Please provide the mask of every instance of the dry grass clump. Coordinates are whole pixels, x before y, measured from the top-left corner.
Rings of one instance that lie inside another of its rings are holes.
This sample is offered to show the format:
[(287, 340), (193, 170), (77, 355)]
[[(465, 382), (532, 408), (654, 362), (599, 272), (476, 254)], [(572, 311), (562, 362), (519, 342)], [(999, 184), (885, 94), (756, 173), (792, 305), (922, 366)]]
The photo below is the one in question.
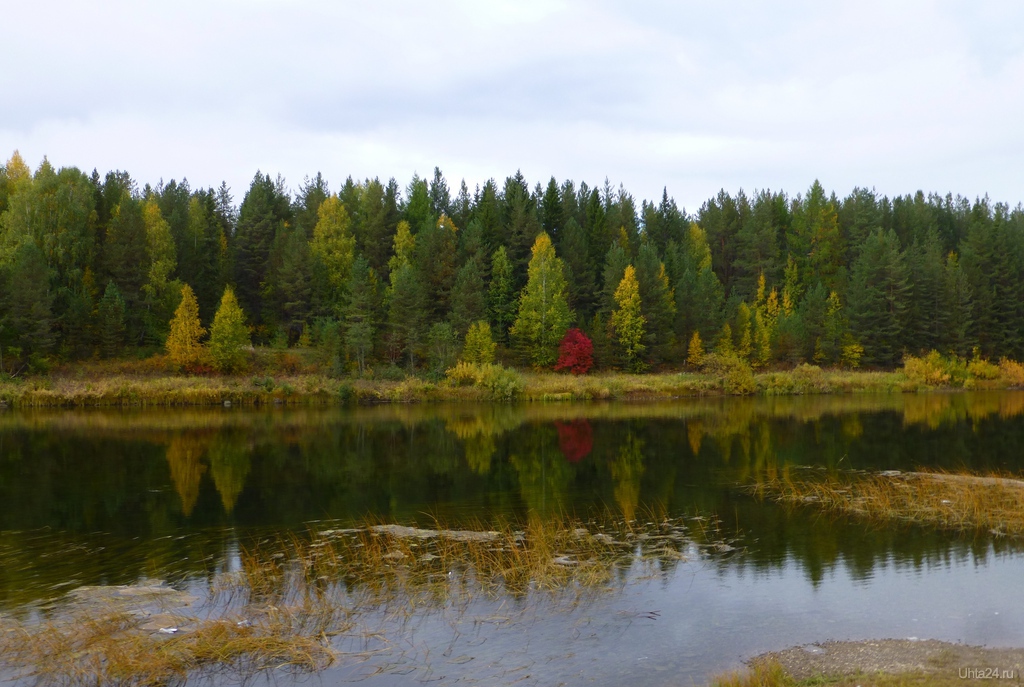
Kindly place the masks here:
[(279, 611), (245, 619), (233, 616), (202, 621), (191, 615), (161, 614), (155, 617), (112, 598), (99, 602), (71, 604), (36, 624), (16, 624), (10, 621), (0, 626), (0, 664), (15, 669), (20, 676), (40, 685), (124, 685), (153, 686), (184, 682), (188, 677), (203, 671), (208, 673), (231, 672), (241, 675), (250, 675), (270, 669), (309, 672), (321, 670), (334, 662), (335, 653), (323, 638), (296, 632), (288, 613)]
[(987, 530), (998, 535), (1024, 536), (1024, 480), (1000, 475), (977, 475), (968, 473), (918, 472), (842, 473), (838, 475), (817, 474), (807, 471), (802, 478), (782, 478), (759, 484), (755, 489), (758, 494), (790, 504), (811, 504), (829, 511), (882, 520), (899, 520), (957, 530)]
[(785, 671), (779, 662), (772, 660), (757, 660), (747, 670), (735, 671), (713, 677), (710, 683), (710, 687), (794, 687), (797, 683)]

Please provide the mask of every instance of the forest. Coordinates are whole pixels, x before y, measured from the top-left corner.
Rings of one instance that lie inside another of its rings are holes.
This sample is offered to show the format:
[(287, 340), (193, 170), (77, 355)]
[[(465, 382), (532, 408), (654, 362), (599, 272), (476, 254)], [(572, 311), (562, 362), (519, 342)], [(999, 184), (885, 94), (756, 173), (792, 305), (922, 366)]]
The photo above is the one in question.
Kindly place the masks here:
[[(659, 370), (695, 365), (707, 351), (741, 358), (756, 368), (789, 367), (803, 362), (836, 367), (895, 368), (907, 356), (933, 351), (963, 358), (1024, 358), (1024, 208), (982, 198), (918, 193), (890, 198), (860, 187), (841, 198), (816, 181), (803, 193), (720, 191), (691, 215), (669, 196), (639, 202), (623, 187), (551, 180), (533, 185), (520, 173), (470, 189), (464, 181), (455, 190), (436, 167), (431, 178), (414, 177), (403, 189), (395, 179), (346, 180), (334, 191), (319, 173), (291, 192), (284, 179), (257, 172), (237, 206), (229, 187), (193, 189), (185, 179), (140, 187), (128, 173), (55, 169), (45, 158), (34, 173), (16, 151), (0, 170), (0, 375), (43, 372), (56, 362), (157, 355), (179, 338), (223, 343), (231, 321), (236, 345), (313, 349), (323, 370), (335, 376), (444, 371), (472, 347), (477, 360), (497, 359), (509, 365), (551, 369), (569, 344), (591, 349), (594, 369)], [(181, 312), (194, 310), (190, 335), (181, 334)]]

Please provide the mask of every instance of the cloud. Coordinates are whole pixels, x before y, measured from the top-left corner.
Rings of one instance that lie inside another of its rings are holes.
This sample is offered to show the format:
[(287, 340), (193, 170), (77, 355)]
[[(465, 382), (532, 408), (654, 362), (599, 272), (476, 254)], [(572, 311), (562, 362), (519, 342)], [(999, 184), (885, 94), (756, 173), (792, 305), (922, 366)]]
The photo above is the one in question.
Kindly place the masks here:
[(663, 187), (692, 210), (719, 189), (771, 187), (796, 194), (816, 178), (843, 194), (859, 183), (891, 195), (923, 189), (983, 194), (1017, 203), (1024, 180), (1021, 165), (1024, 67), (1023, 8), (1013, 4), (972, 7), (930, 2), (834, 4), (530, 1), (412, 3), (389, 0), (361, 5), (273, 0), (151, 4), (122, 1), (93, 6), (73, 2), (20, 3), (4, 14), (11, 31), (7, 52), (20, 58), (0, 75), (0, 149), (19, 148), (30, 161), (47, 154), (56, 165), (128, 169), (142, 183), (184, 176), (201, 186), (228, 179), (239, 199), (256, 168), (285, 174), (295, 187), (304, 175), (322, 171), (336, 187), (346, 175), (396, 177), (403, 187), (414, 170), (426, 175), (439, 164), (454, 187), (463, 176), (472, 184), (522, 169), (532, 181), (566, 177), (600, 184), (606, 176), (641, 198), (658, 198)]

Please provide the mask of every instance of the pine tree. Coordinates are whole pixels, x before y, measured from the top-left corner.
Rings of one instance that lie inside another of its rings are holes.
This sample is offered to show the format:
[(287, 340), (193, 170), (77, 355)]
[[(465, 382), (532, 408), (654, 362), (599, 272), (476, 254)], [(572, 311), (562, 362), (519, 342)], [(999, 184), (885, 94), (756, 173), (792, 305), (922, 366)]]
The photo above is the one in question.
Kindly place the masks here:
[(944, 334), (947, 330), (947, 321), (949, 310), (945, 297), (943, 252), (937, 231), (932, 227), (917, 238), (907, 251), (907, 264), (910, 282), (912, 286), (907, 311), (907, 330), (906, 345), (911, 352), (922, 354), (940, 348)]
[(492, 256), (491, 279), (488, 291), (489, 309), (491, 320), (495, 327), (498, 341), (503, 343), (508, 341), (509, 330), (515, 320), (516, 308), (513, 268), (504, 246), (499, 246)]
[(701, 331), (704, 339), (710, 339), (718, 330), (721, 325), (724, 296), (723, 287), (712, 267), (711, 251), (708, 245), (706, 233), (696, 223), (692, 223), (687, 233), (685, 245), (673, 245), (671, 249), (675, 272), (678, 276), (675, 289), (677, 316), (676, 335), (683, 340), (688, 340), (694, 331)]
[(828, 293), (821, 282), (817, 282), (813, 287), (809, 289), (800, 304), (798, 309), (799, 319), (802, 326), (800, 333), (799, 352), (799, 358), (808, 361), (821, 362), (821, 339), (825, 333)]
[(427, 337), (430, 367), (435, 374), (440, 374), (454, 365), (458, 351), (458, 336), (449, 322), (435, 322), (430, 328)]
[(570, 305), (580, 318), (590, 318), (595, 310), (596, 304), (595, 269), (589, 258), (590, 249), (587, 234), (574, 217), (570, 217), (566, 222), (562, 232), (558, 249), (563, 258), (569, 290)]
[(611, 315), (611, 324), (615, 332), (616, 340), (622, 351), (627, 366), (634, 371), (640, 371), (643, 367), (642, 354), (646, 347), (643, 342), (645, 323), (636, 272), (632, 265), (628, 265), (615, 293), (616, 308)]
[(960, 357), (966, 357), (970, 352), (975, 340), (970, 336), (973, 314), (973, 296), (971, 286), (964, 271), (961, 266), (956, 254), (950, 251), (945, 262), (943, 272), (944, 301), (948, 307), (946, 323), (941, 342), (942, 349)]
[(143, 316), (143, 288), (149, 276), (150, 266), (147, 231), (141, 204), (126, 191), (112, 209), (103, 246), (104, 264), (109, 278), (116, 284), (118, 294), (124, 303), (126, 310), (125, 319), (126, 333), (133, 343), (141, 343), (144, 333)]
[(281, 184), (277, 184), (268, 176), (257, 172), (240, 206), (236, 232), (234, 236), (234, 280), (238, 290), (237, 298), (240, 305), (249, 314), (257, 328), (267, 323), (268, 318), (264, 316), (264, 290), (271, 264), (271, 252), (277, 238), (291, 218), (291, 204)]
[(619, 244), (614, 244), (608, 250), (604, 260), (601, 300), (599, 307), (599, 311), (607, 315), (616, 309), (615, 293), (630, 262), (629, 256), (623, 246)]
[(864, 348), (864, 360), (868, 365), (894, 367), (902, 356), (905, 321), (910, 289), (904, 257), (899, 248), (899, 241), (894, 232), (877, 230), (868, 237), (852, 270), (849, 297), (851, 331)]
[(36, 245), (29, 241), (20, 246), (14, 254), (12, 264), (5, 270), (0, 262), (0, 288), (4, 295), (0, 300), (0, 325), (5, 336), (0, 341), (0, 346), (4, 346), (6, 340), (19, 349), (26, 358), (33, 354), (44, 354), (51, 350), (55, 341), (52, 310), (53, 297), (49, 289), (49, 276), (44, 256)]
[(305, 178), (293, 205), (292, 213), (294, 218), (294, 227), (302, 233), (308, 241), (312, 239), (314, 227), (318, 222), (320, 217), (319, 210), (322, 203), (331, 195), (326, 181), (319, 171), (313, 179)]
[(447, 215), (441, 215), (433, 225), (422, 230), (416, 235), (414, 261), (425, 292), (424, 297), (429, 319), (436, 321), (443, 319), (448, 312), (452, 289), (456, 275), (456, 266), (455, 261), (458, 243), (458, 230)]
[(780, 255), (778, 243), (780, 228), (778, 224), (778, 207), (780, 203), (784, 206), (786, 200), (781, 196), (776, 196), (767, 191), (762, 191), (755, 197), (751, 210), (737, 234), (736, 277), (734, 292), (742, 298), (751, 298), (755, 295), (758, 280), (762, 278), (770, 279), (774, 284), (780, 270)]
[(451, 293), (451, 311), (449, 318), (458, 335), (464, 337), (472, 323), (487, 317), (487, 293), (484, 287), (482, 260), (477, 254), (467, 260), (457, 274)]
[(310, 246), (304, 232), (293, 228), (284, 230), (276, 242), (276, 266), (272, 273), (273, 287), (267, 290), (273, 294), (274, 313), (273, 318), (277, 324), (285, 333), (289, 344), (294, 343), (299, 337), (308, 320), (312, 288), (312, 284)]
[(240, 370), (244, 367), (246, 359), (246, 350), (250, 345), (250, 335), (245, 323), (245, 315), (239, 304), (231, 287), (225, 289), (210, 329), (210, 339), (208, 344), (211, 361), (215, 369), (220, 372), (232, 372)]
[(414, 174), (413, 178), (408, 186), (406, 195), (407, 201), (404, 208), (404, 217), (412, 229), (417, 233), (433, 225), (437, 216), (433, 214), (431, 198), (427, 181)]
[(642, 313), (646, 322), (643, 342), (650, 362), (656, 364), (667, 360), (675, 344), (675, 337), (673, 328), (676, 312), (676, 308), (674, 292), (670, 285), (665, 267), (658, 256), (656, 247), (651, 242), (644, 242), (638, 253), (636, 268), (636, 276), (639, 284)]
[(364, 256), (358, 256), (351, 267), (347, 290), (349, 297), (345, 315), (345, 343), (350, 354), (354, 357), (360, 374), (365, 371), (368, 356), (372, 352), (375, 333), (378, 324), (377, 315), (380, 307), (377, 277)]
[(389, 193), (377, 178), (367, 181), (359, 198), (358, 215), (360, 220), (358, 233), (353, 232), (357, 240), (358, 251), (365, 256), (374, 272), (383, 279), (388, 279), (388, 261), (393, 243), (397, 222), (393, 223), (389, 215)]
[(101, 353), (105, 358), (113, 357), (119, 353), (124, 345), (126, 331), (125, 320), (125, 303), (116, 284), (112, 280), (108, 282), (103, 296), (98, 305), (99, 328)]
[(193, 291), (189, 285), (185, 283), (180, 290), (181, 298), (170, 324), (170, 331), (165, 343), (165, 347), (169, 357), (174, 364), (187, 369), (196, 367), (201, 363), (204, 357), (204, 350), (200, 342), (201, 338), (207, 331), (201, 326), (198, 303)]
[(422, 284), (414, 266), (410, 264), (401, 264), (398, 268), (391, 271), (391, 282), (388, 295), (388, 323), (390, 339), (390, 345), (397, 355), (404, 355), (407, 360), (409, 372), (413, 371), (416, 364), (416, 358), (420, 351), (426, 325), (426, 306)]
[(553, 365), (557, 358), (557, 347), (569, 326), (572, 316), (567, 303), (567, 289), (561, 260), (557, 258), (549, 237), (543, 233), (536, 237), (532, 250), (532, 257), (529, 263), (527, 284), (520, 299), (517, 318), (510, 332), (534, 365), (541, 368)]

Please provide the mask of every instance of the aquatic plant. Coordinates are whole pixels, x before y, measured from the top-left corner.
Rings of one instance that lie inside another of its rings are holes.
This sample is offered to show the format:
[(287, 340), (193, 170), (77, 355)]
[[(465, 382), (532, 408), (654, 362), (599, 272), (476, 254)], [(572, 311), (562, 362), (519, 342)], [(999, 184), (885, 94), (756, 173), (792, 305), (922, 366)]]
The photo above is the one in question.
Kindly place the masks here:
[(312, 531), (303, 536), (266, 537), (241, 553), (241, 569), (214, 576), (205, 599), (196, 599), (163, 584), (81, 588), (36, 614), (0, 619), (0, 665), (40, 685), (167, 685), (197, 677), (222, 676), (241, 679), (266, 671), (316, 672), (336, 663), (349, 664), (367, 660), (370, 640), (385, 648), (401, 644), (402, 629), (410, 618), (426, 613), (465, 615), (475, 600), (499, 599), (542, 600), (546, 609), (570, 611), (624, 584), (623, 570), (636, 564), (658, 568), (680, 562), (696, 548), (709, 553), (726, 550), (714, 522), (652, 519), (639, 523), (532, 518), (527, 521), (467, 529), (421, 528), (390, 523)]
[(797, 476), (790, 475), (760, 483), (754, 489), (756, 494), (785, 503), (806, 505), (832, 512), (879, 520), (897, 520), (955, 530), (986, 530), (997, 535), (1024, 536), (1024, 480), (1005, 475), (916, 471), (912, 472), (886, 471), (876, 473), (846, 472), (836, 474), (802, 469)]

